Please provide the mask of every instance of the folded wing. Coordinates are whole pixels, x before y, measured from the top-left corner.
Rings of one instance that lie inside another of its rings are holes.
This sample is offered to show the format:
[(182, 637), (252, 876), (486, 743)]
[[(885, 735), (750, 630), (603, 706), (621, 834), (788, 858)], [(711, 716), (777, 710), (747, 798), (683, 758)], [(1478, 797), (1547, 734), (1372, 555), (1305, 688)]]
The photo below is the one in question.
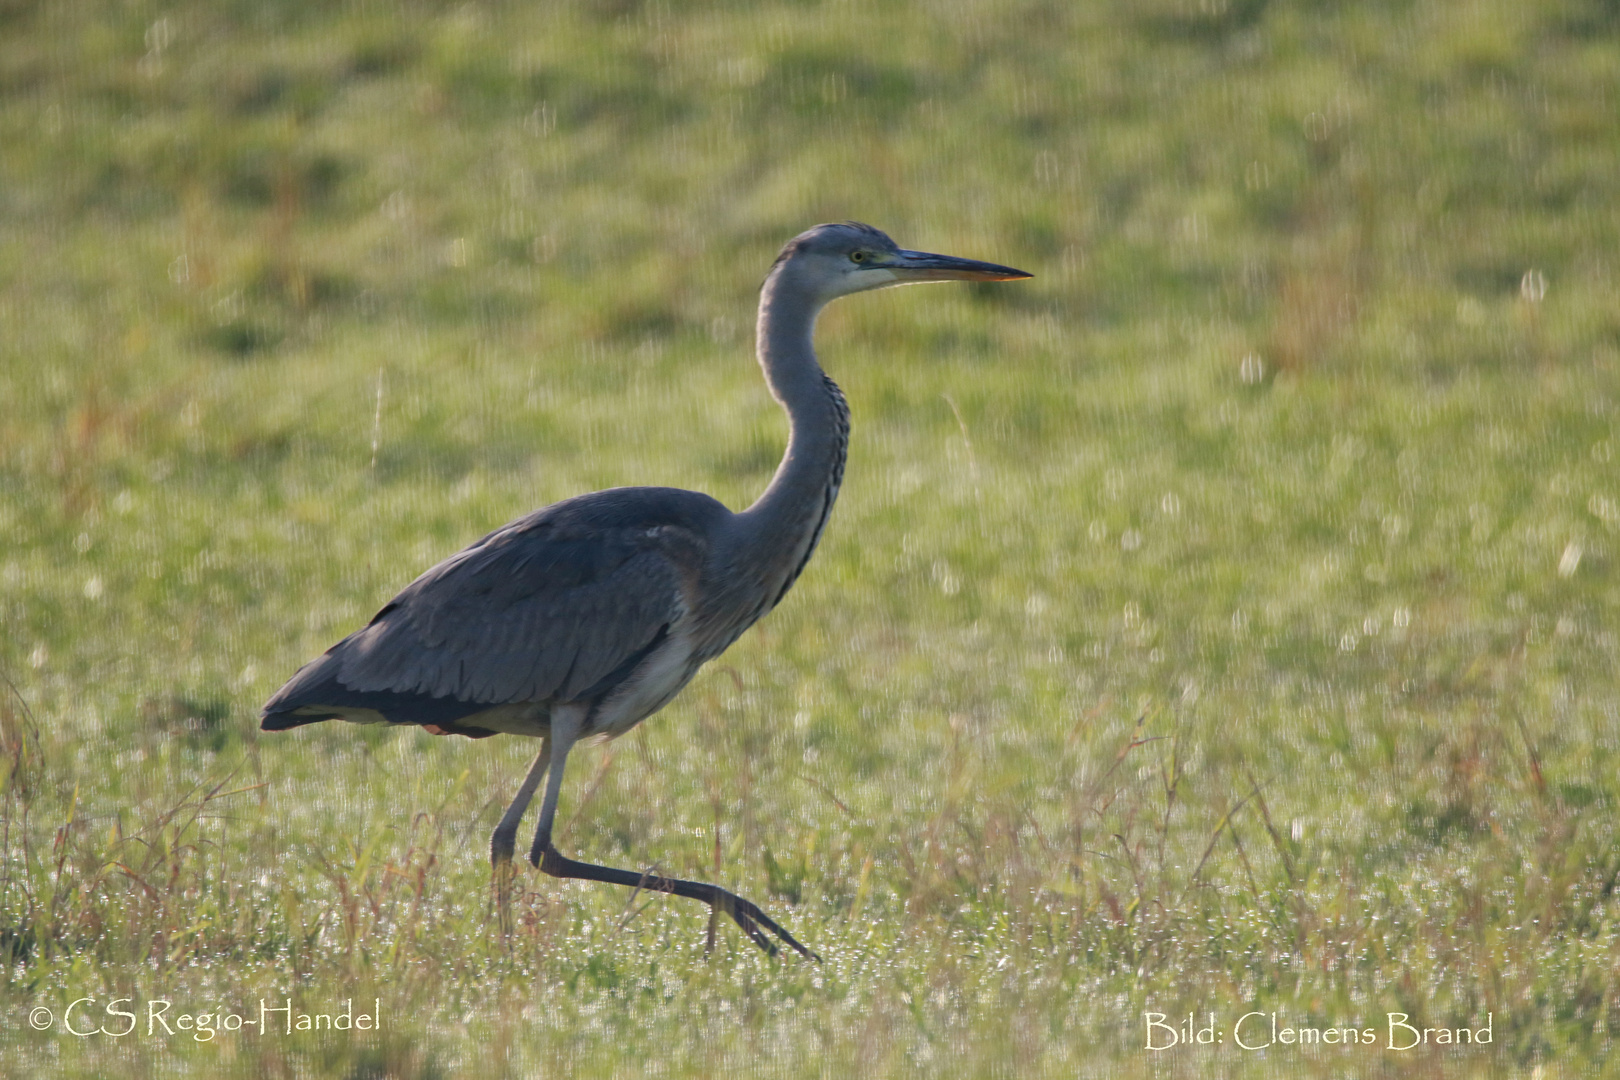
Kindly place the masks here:
[(265, 707), (265, 728), (273, 730), (369, 707), (395, 723), (438, 723), (491, 706), (524, 703), (589, 701), (609, 691), (685, 619), (697, 589), (707, 548), (704, 518), (727, 511), (708, 497), (666, 489), (618, 489), (556, 504), (500, 529), (422, 574), (376, 614), (372, 621), (300, 671)]

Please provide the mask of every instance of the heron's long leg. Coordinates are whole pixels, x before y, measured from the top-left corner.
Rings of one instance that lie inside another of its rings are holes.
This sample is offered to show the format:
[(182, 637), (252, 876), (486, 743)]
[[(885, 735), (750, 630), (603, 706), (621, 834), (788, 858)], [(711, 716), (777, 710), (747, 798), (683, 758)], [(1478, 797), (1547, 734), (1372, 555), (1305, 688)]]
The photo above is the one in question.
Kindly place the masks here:
[[(547, 741), (549, 771), (539, 819), (529, 861), (539, 867), (543, 850), (550, 845), (550, 840), (568, 755), (581, 730), (586, 710), (577, 706), (554, 710), (551, 719), (550, 737)], [(536, 778), (542, 766), (538, 758), (525, 783)]]
[(497, 826), (491, 838), (491, 862), (497, 869), (503, 864), (510, 862), (514, 851), (518, 827), (542, 778), (547, 774), (551, 755), (551, 743), (549, 738), (542, 738), (541, 748), (530, 767), (521, 785)]
[(540, 781), (549, 771), (550, 751), (550, 738), (542, 738), (542, 745), (517, 792), (491, 837), (491, 858), (499, 922), (503, 934), (511, 931), (510, 903), (512, 878), (511, 864), (518, 827)]
[(805, 957), (819, 961), (819, 956), (801, 944), (753, 903), (714, 885), (616, 869), (572, 860), (561, 855), (551, 843), (551, 832), (568, 752), (578, 735), (580, 716), (571, 712), (566, 717), (554, 712), (552, 719), (550, 773), (530, 859), (541, 871), (553, 877), (597, 881), (662, 892), (699, 900), (729, 915), (760, 948), (771, 954), (777, 951), (776, 946), (760, 928), (766, 928)]

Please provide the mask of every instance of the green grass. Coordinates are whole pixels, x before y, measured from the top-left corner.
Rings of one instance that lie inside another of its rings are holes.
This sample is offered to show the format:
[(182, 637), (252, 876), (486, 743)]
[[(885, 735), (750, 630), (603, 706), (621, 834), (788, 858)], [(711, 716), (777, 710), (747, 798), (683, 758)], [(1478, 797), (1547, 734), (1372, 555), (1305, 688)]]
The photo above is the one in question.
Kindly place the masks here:
[[(0, 962), (0, 1070), (8, 1076), (1610, 1076), (1620, 1005), (1620, 583), (1615, 381), (1620, 359), (1620, 18), (1613, 3), (1097, 3), (1021, 0), (945, 3), (113, 4), (0, 2)], [(566, 852), (717, 881), (759, 901), (827, 960), (768, 959), (696, 904), (526, 876), (511, 939), (495, 929), (484, 844), (533, 747), (332, 725), (261, 737), (255, 712), (282, 681), (434, 561), (536, 505), (619, 483), (678, 484), (745, 506), (775, 467), (785, 427), (749, 356), (754, 290), (781, 242), (813, 222), (867, 219), (909, 246), (1007, 262), (1038, 275), (1022, 285), (905, 290), (840, 302), (821, 321), (819, 349), (855, 412), (849, 475), (820, 552), (786, 603), (632, 736), (576, 755), (560, 818)], [(260, 998), (315, 1014), (382, 1003), (380, 1031), (150, 1036), (80, 1038), (27, 1021), (83, 997), (172, 1001), (173, 1012), (256, 1012)], [(1230, 1025), (1252, 1010), (1297, 1027), (1376, 1027), (1378, 1047), (1235, 1049)], [(1225, 1045), (1145, 1052), (1143, 1012), (1217, 1014)], [(1429, 1027), (1493, 1026), (1490, 1046), (1384, 1050), (1387, 1012)]]

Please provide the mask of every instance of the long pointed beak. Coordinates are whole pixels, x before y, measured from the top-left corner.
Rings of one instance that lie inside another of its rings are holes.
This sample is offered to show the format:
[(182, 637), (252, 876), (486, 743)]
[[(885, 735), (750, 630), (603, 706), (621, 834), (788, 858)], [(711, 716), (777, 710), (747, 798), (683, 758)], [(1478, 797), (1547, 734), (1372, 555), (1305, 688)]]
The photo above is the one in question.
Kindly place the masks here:
[(882, 267), (893, 272), (898, 280), (908, 282), (952, 280), (995, 281), (1029, 279), (1033, 274), (1005, 266), (981, 261), (929, 253), (903, 250), (899, 252), (897, 258)]

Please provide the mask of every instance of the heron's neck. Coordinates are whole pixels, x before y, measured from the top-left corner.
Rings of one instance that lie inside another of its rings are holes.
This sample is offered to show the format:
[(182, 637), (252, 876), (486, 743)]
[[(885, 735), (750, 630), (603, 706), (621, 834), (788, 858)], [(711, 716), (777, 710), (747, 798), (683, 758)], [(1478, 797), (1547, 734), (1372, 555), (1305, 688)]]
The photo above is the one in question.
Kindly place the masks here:
[(738, 515), (743, 540), (757, 560), (752, 564), (767, 568), (767, 580), (760, 582), (776, 594), (768, 602), (773, 605), (790, 586), (818, 540), (841, 483), (847, 450), (849, 413), (842, 393), (820, 368), (812, 348), (813, 325), (820, 306), (787, 289), (778, 288), (779, 276), (774, 273), (762, 290), (757, 333), (759, 360), (772, 393), (788, 413), (790, 433), (786, 452), (768, 487), (753, 505)]

